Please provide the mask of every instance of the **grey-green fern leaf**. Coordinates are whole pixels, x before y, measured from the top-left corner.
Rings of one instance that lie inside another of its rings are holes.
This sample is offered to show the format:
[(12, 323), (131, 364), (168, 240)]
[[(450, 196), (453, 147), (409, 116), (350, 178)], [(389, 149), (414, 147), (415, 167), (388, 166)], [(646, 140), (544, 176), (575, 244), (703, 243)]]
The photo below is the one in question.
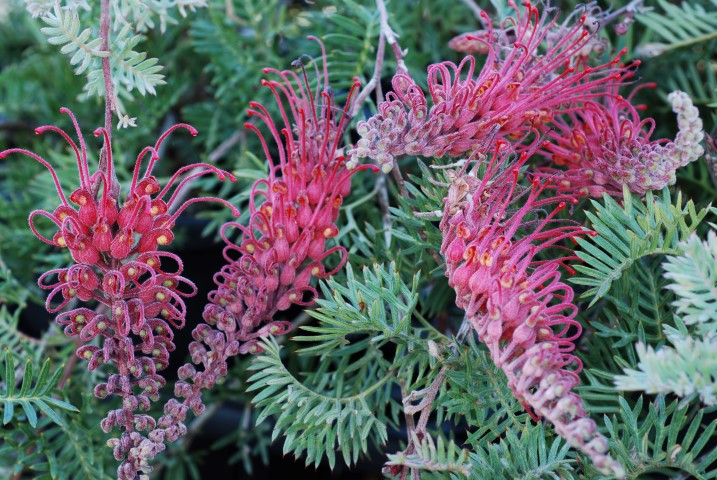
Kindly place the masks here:
[(102, 39), (93, 37), (91, 28), (87, 28), (81, 31), (80, 20), (76, 10), (71, 9), (63, 10), (57, 2), (52, 12), (49, 12), (41, 18), (49, 26), (41, 28), (41, 32), (47, 36), (49, 44), (61, 46), (60, 52), (70, 57), (70, 62), (75, 68), (75, 73), (79, 75), (89, 68), (99, 64), (99, 57), (108, 57), (109, 53), (101, 50)]
[(710, 406), (717, 404), (717, 334), (710, 334), (702, 338), (690, 336), (673, 328), (665, 326), (665, 331), (668, 339), (673, 346), (663, 346), (657, 349), (639, 342), (636, 348), (639, 358), (638, 369), (626, 369), (624, 374), (615, 378), (616, 388), (622, 390), (643, 391), (650, 394), (672, 394), (685, 398), (684, 403), (698, 396), (703, 404)]
[[(164, 67), (158, 64), (158, 58), (147, 58), (146, 52), (139, 52), (134, 49), (144, 37), (140, 35), (131, 35), (131, 29), (129, 25), (117, 34), (111, 49), (110, 65), (112, 74), (113, 83), (120, 111), (124, 110), (121, 104), (121, 98), (132, 98), (132, 91), (136, 89), (142, 95), (150, 94), (156, 95), (155, 86), (165, 84), (164, 75), (159, 73)], [(104, 81), (102, 68), (99, 66), (88, 73), (88, 82), (85, 88), (87, 96), (102, 95), (104, 91)]]
[(667, 287), (675, 293), (677, 297), (673, 304), (681, 318), (688, 325), (698, 325), (698, 330), (704, 333), (717, 330), (717, 234), (712, 229), (708, 234), (707, 240), (703, 242), (694, 233), (687, 241), (679, 244), (684, 253), (679, 256), (668, 256), (663, 266), (666, 272), (665, 277), (673, 281)]

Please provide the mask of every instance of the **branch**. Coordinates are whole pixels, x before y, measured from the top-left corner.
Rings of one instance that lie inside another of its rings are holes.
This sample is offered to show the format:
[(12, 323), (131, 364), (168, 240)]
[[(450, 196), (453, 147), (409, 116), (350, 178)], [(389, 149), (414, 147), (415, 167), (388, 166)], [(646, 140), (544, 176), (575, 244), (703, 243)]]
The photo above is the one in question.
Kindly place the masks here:
[[(408, 439), (408, 447), (400, 454), (407, 456), (416, 452), (417, 446), (414, 439), (420, 442), (426, 435), (426, 427), (432, 411), (433, 404), (446, 376), (447, 367), (443, 366), (436, 377), (427, 388), (411, 392), (403, 397), (404, 415), (406, 419)], [(405, 480), (410, 472), (414, 479), (420, 478), (418, 470), (404, 466), (401, 467), (400, 480)], [(414, 423), (414, 416), (420, 412), (418, 422)], [(411, 403), (421, 398), (419, 403), (415, 405)]]
[[(101, 58), (104, 82), (105, 94), (105, 123), (104, 127), (107, 134), (107, 141), (100, 154), (100, 170), (107, 174), (109, 167), (108, 163), (111, 152), (112, 127), (113, 119), (113, 112), (115, 108), (114, 93), (111, 72), (109, 54)], [(102, 41), (101, 48), (103, 52), (110, 52), (109, 46), (110, 26), (111, 21), (110, 14), (110, 0), (102, 0), (101, 5), (100, 34)], [(120, 186), (114, 170), (112, 168), (112, 178), (106, 179), (111, 183), (103, 188), (110, 188), (109, 193), (115, 200), (119, 196)], [(99, 182), (96, 187), (99, 191)]]
[[(386, 39), (383, 30), (380, 31), (375, 65), (373, 75), (371, 79), (358, 94), (350, 112), (350, 117), (355, 117), (366, 99), (374, 89), (380, 88), (380, 79), (384, 56)], [(377, 103), (383, 100), (380, 90), (377, 93)]]
[(385, 36), (386, 40), (391, 47), (393, 49), (397, 64), (397, 73), (402, 73), (409, 74), (403, 59), (404, 54), (397, 41), (397, 36), (388, 23), (388, 14), (383, 0), (376, 0), (377, 7), (380, 15), (380, 26), (382, 34)]
[(623, 15), (627, 14), (630, 15), (634, 14), (636, 12), (640, 11), (644, 0), (632, 0), (629, 4), (611, 13), (606, 14), (604, 17), (600, 18), (600, 23), (601, 27), (605, 27)]

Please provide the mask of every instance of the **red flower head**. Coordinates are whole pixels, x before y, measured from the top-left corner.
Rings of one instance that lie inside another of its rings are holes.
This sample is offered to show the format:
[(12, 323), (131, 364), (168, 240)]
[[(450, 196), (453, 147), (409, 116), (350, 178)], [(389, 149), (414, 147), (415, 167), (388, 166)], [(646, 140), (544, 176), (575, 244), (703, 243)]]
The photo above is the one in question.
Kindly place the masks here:
[[(347, 253), (342, 246), (327, 247), (328, 241), (340, 232), (336, 223), (343, 198), (350, 193), (352, 171), (347, 170), (341, 146), (352, 98), (359, 85), (356, 81), (349, 90), (343, 111), (335, 108), (333, 92), (329, 87), (325, 53), (321, 44), (324, 63), (323, 74), (318, 77), (321, 90), (313, 93), (302, 67), (302, 77), (291, 71), (263, 70), (277, 76), (278, 80), (264, 80), (263, 85), (271, 89), (276, 99), (283, 125), (279, 128), (263, 105), (252, 102), (249, 113), (264, 122), (276, 145), (277, 155), (273, 155), (260, 130), (250, 123), (245, 126), (259, 135), (269, 166), (268, 177), (257, 181), (250, 192), (248, 226), (231, 221), (221, 231), (226, 244), (223, 254), (228, 263), (215, 276), (216, 290), (211, 292), (203, 316), (206, 323), (198, 325), (192, 333), (194, 340), (189, 347), (193, 363), (204, 367), (200, 370), (190, 363), (181, 367), (174, 394), (184, 401), (172, 400), (165, 406), (165, 415), (158, 420), (157, 427), (142, 444), (134, 461), (140, 463), (152, 458), (163, 446), (163, 442), (176, 440), (186, 430), (183, 421), (190, 408), (197, 415), (204, 411), (201, 389), (210, 388), (227, 373), (227, 359), (240, 353), (257, 353), (261, 351), (258, 341), (259, 336), (284, 334), (292, 328), (291, 322), (273, 320), (276, 313), (295, 305), (310, 305), (318, 293), (311, 285), (312, 279), (330, 276), (344, 265)], [(235, 241), (229, 238), (229, 229), (239, 229), (239, 239)], [(325, 265), (334, 253), (338, 256), (331, 269)]]
[(529, 2), (524, 2), (522, 10), (511, 2), (516, 14), (515, 18), (507, 18), (503, 23), (510, 32), (509, 37), (504, 31), (494, 32), (488, 19), (488, 30), (475, 40), (487, 54), (483, 67), (475, 77), (475, 59), (469, 55), (457, 65), (445, 62), (429, 66), (427, 80), (432, 107), (427, 100), (426, 95), (407, 73), (399, 73), (392, 79), (393, 89), (379, 105), (377, 114), (357, 126), (361, 138), (349, 153), (351, 166), (357, 165), (360, 158), (368, 157), (377, 161), (386, 172), (391, 170), (394, 156), (406, 154), (432, 157), (446, 155), (459, 156), (476, 149), (495, 133), (500, 137), (522, 138), (537, 128), (543, 128), (557, 113), (571, 111), (581, 102), (600, 94), (616, 77), (624, 76), (626, 69), (619, 63), (624, 50), (611, 62), (595, 67), (587, 67), (584, 49), (594, 41), (595, 33), (590, 31), (587, 14), (580, 15), (573, 25), (557, 27), (557, 18), (547, 13), (542, 14)]
[[(83, 302), (94, 301), (101, 306), (96, 309), (81, 307), (59, 314), (56, 321), (65, 327), (66, 336), (79, 336), (83, 344), (75, 354), (88, 362), (90, 371), (109, 362), (119, 371), (94, 388), (94, 394), (101, 399), (113, 394), (122, 397), (122, 408), (110, 411), (100, 425), (106, 433), (116, 426), (123, 430), (120, 439), (111, 439), (116, 459), (123, 460), (141, 435), (136, 432), (154, 428), (156, 422), (151, 416), (135, 412), (148, 410), (166, 380), (157, 372), (167, 367), (170, 352), (174, 350), (173, 329), (184, 327), (186, 309), (183, 298), (196, 294), (195, 284), (182, 276), (182, 259), (171, 253), (157, 251), (158, 247), (172, 243), (175, 218), (190, 204), (202, 201), (215, 201), (228, 206), (237, 215), (236, 209), (225, 201), (215, 197), (193, 198), (178, 206), (178, 191), (194, 178), (209, 173), (235, 181), (233, 175), (206, 164), (195, 164), (180, 168), (163, 189), (152, 174), (161, 144), (172, 131), (182, 127), (195, 136), (197, 130), (186, 124), (175, 125), (162, 135), (153, 147), (147, 147), (138, 156), (128, 194), (120, 205), (111, 183), (114, 178), (112, 152), (108, 131), (97, 129), (95, 135), (104, 137), (104, 152), (107, 169), (90, 175), (84, 139), (73, 114), (63, 107), (62, 112), (69, 115), (76, 129), (79, 147), (66, 132), (54, 126), (39, 127), (36, 132), (52, 131), (60, 134), (72, 148), (77, 158), (80, 186), (67, 199), (52, 166), (37, 154), (23, 149), (11, 149), (0, 153), (0, 158), (12, 153), (24, 154), (38, 161), (51, 172), (61, 204), (52, 212), (37, 210), (30, 214), (30, 228), (41, 241), (62, 248), (68, 248), (76, 263), (70, 267), (50, 271), (39, 277), (40, 288), (51, 290), (46, 302), (48, 312), (58, 312), (75, 298)], [(33, 225), (36, 216), (45, 216), (56, 225), (57, 231), (51, 239), (42, 236)], [(144, 466), (124, 463), (117, 471), (120, 479), (133, 479)], [(148, 156), (150, 161), (141, 175), (142, 160)], [(175, 265), (174, 270), (166, 270), (164, 259)], [(87, 344), (100, 336), (100, 346)], [(182, 173), (193, 171), (178, 182)], [(177, 184), (173, 194), (168, 195), (173, 184)]]
[[(488, 348), (495, 364), (505, 372), (509, 386), (516, 397), (534, 417), (545, 417), (570, 444), (590, 456), (598, 469), (624, 477), (621, 466), (607, 455), (607, 440), (599, 434), (595, 422), (587, 418), (581, 398), (570, 390), (580, 383), (577, 374), (582, 366), (578, 358), (573, 355), (574, 341), (581, 333), (581, 326), (574, 318), (578, 310), (572, 302), (573, 289), (561, 281), (560, 267), (566, 260), (575, 258), (569, 250), (567, 256), (549, 260), (537, 260), (538, 253), (549, 248), (565, 249), (558, 242), (587, 233), (579, 225), (556, 220), (555, 215), (577, 200), (565, 195), (544, 199), (538, 197), (549, 185), (536, 177), (527, 192), (518, 185), (519, 170), (528, 157), (524, 152), (516, 162), (510, 162), (507, 148), (502, 152), (500, 142), (481, 179), (474, 171), (458, 175), (450, 186), (441, 225), (443, 240), (441, 251), (445, 258), (449, 284), (456, 290), (456, 304), (464, 309), (474, 329)], [(546, 217), (540, 218), (537, 213), (552, 205)], [(525, 227), (530, 233), (521, 237), (517, 231)]]
[[(272, 322), (275, 313), (287, 309), (291, 304), (306, 305), (312, 304), (317, 293), (310, 284), (311, 279), (330, 276), (343, 266), (346, 260), (346, 250), (339, 246), (328, 248), (327, 241), (338, 235), (339, 229), (336, 222), (343, 199), (350, 191), (351, 177), (356, 171), (347, 169), (342, 151), (342, 142), (354, 93), (360, 87), (357, 81), (351, 86), (343, 110), (337, 109), (333, 92), (329, 86), (325, 53), (321, 44), (324, 61), (323, 72), (319, 77), (320, 91), (313, 92), (302, 65), (302, 77), (291, 71), (263, 70), (277, 76), (278, 80), (264, 80), (263, 85), (271, 89), (276, 99), (283, 126), (278, 127), (265, 107), (252, 101), (249, 114), (264, 122), (278, 149), (278, 155), (272, 154), (260, 130), (249, 122), (245, 126), (259, 135), (269, 166), (269, 177), (257, 181), (252, 189), (249, 206), (250, 220), (246, 227), (236, 223), (227, 224), (223, 230), (223, 237), (228, 244), (223, 253), (228, 263), (216, 277), (218, 289), (210, 294), (210, 302), (205, 312), (205, 320), (221, 330), (236, 329), (235, 339), (245, 342), (239, 351), (259, 352), (255, 338), (266, 333), (282, 333), (291, 327), (285, 322)], [(231, 227), (240, 230), (241, 238), (234, 243), (226, 234)], [(328, 270), (324, 263), (334, 254), (339, 255), (333, 269)]]

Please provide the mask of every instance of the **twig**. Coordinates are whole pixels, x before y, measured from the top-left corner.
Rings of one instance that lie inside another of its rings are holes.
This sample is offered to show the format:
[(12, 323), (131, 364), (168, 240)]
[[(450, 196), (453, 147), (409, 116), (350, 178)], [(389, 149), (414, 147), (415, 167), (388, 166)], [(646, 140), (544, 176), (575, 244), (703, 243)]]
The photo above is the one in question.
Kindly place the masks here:
[[(115, 109), (115, 105), (113, 84), (111, 74), (109, 41), (110, 31), (110, 0), (101, 0), (100, 38), (102, 39), (101, 49), (106, 55), (101, 58), (105, 92), (105, 117), (104, 126), (107, 136), (107, 141), (100, 154), (100, 170), (107, 175), (108, 171), (108, 156), (112, 154), (106, 150), (110, 148), (112, 135), (113, 112)], [(108, 178), (110, 185), (105, 185), (105, 188), (109, 188), (110, 196), (116, 199), (119, 195), (120, 187), (114, 168), (112, 171), (112, 178)], [(99, 183), (96, 188), (99, 190)]]
[(608, 25), (624, 14), (631, 14), (639, 11), (642, 6), (644, 0), (633, 0), (628, 4), (611, 13), (605, 15), (604, 17), (600, 18), (600, 23), (601, 27)]
[(390, 248), (392, 237), (392, 224), (389, 212), (389, 201), (388, 188), (387, 175), (381, 172), (377, 179), (378, 201), (381, 212), (384, 231), (384, 240), (387, 248)]
[[(403, 397), (404, 415), (406, 419), (408, 439), (408, 446), (402, 453), (407, 456), (415, 453), (417, 447), (413, 439), (422, 440), (426, 433), (426, 427), (432, 411), (433, 404), (446, 376), (447, 367), (443, 366), (436, 377), (427, 388), (411, 392)], [(413, 479), (420, 478), (417, 469), (403, 466), (399, 479), (405, 480), (410, 472)], [(420, 412), (418, 422), (414, 424), (414, 415)], [(422, 399), (416, 406), (411, 403), (419, 399)]]
[(245, 139), (246, 135), (246, 130), (238, 130), (227, 139), (222, 142), (216, 149), (209, 153), (208, 158), (209, 162), (213, 163), (217, 161), (223, 157), (234, 145)]
[[(72, 374), (73, 369), (79, 357), (73, 353), (70, 357), (65, 366), (61, 377), (57, 385), (57, 390), (62, 390), (66, 382), (68, 381)], [(74, 341), (75, 345), (80, 345), (80, 337), (78, 336)]]
[(383, 0), (376, 0), (377, 9), (379, 10), (381, 31), (385, 36), (386, 40), (393, 50), (397, 65), (397, 73), (408, 73), (405, 63), (403, 59), (404, 54), (399, 45), (397, 39), (398, 37), (391, 28), (388, 22), (388, 14)]
[(240, 24), (244, 24), (245, 22), (240, 18), (236, 15), (233, 0), (225, 0), (225, 15), (230, 19)]
[(379, 36), (379, 41), (373, 75), (371, 79), (358, 94), (350, 112), (350, 117), (354, 117), (357, 115), (366, 99), (374, 89), (379, 89), (377, 97), (377, 103), (382, 100), (382, 95), (380, 91), (380, 81), (381, 73), (385, 51), (386, 38), (383, 30), (381, 30)]
[[(111, 76), (110, 59), (109, 55), (101, 57), (101, 60), (104, 80), (105, 94), (105, 128), (111, 137), (114, 104), (114, 96), (113, 85)], [(101, 5), (100, 36), (102, 40), (101, 48), (104, 53), (109, 53), (110, 18), (110, 4), (109, 0), (102, 0)]]

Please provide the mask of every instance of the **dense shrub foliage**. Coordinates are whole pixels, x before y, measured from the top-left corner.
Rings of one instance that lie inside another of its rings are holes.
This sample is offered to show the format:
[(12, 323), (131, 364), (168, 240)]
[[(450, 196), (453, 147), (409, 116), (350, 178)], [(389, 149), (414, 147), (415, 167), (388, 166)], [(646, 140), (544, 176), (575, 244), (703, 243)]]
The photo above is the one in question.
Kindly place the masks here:
[[(295, 2), (282, 0), (10, 0), (0, 5), (0, 338), (0, 477), (8, 478), (148, 480), (216, 477), (205, 451), (221, 449), (248, 474), (284, 453), (316, 467), (372, 469), (388, 478), (717, 479), (717, 236), (712, 203), (717, 197), (717, 114), (717, 1), (634, 0), (620, 4), (462, 0)], [(207, 427), (227, 411), (239, 419), (219, 434)]]

